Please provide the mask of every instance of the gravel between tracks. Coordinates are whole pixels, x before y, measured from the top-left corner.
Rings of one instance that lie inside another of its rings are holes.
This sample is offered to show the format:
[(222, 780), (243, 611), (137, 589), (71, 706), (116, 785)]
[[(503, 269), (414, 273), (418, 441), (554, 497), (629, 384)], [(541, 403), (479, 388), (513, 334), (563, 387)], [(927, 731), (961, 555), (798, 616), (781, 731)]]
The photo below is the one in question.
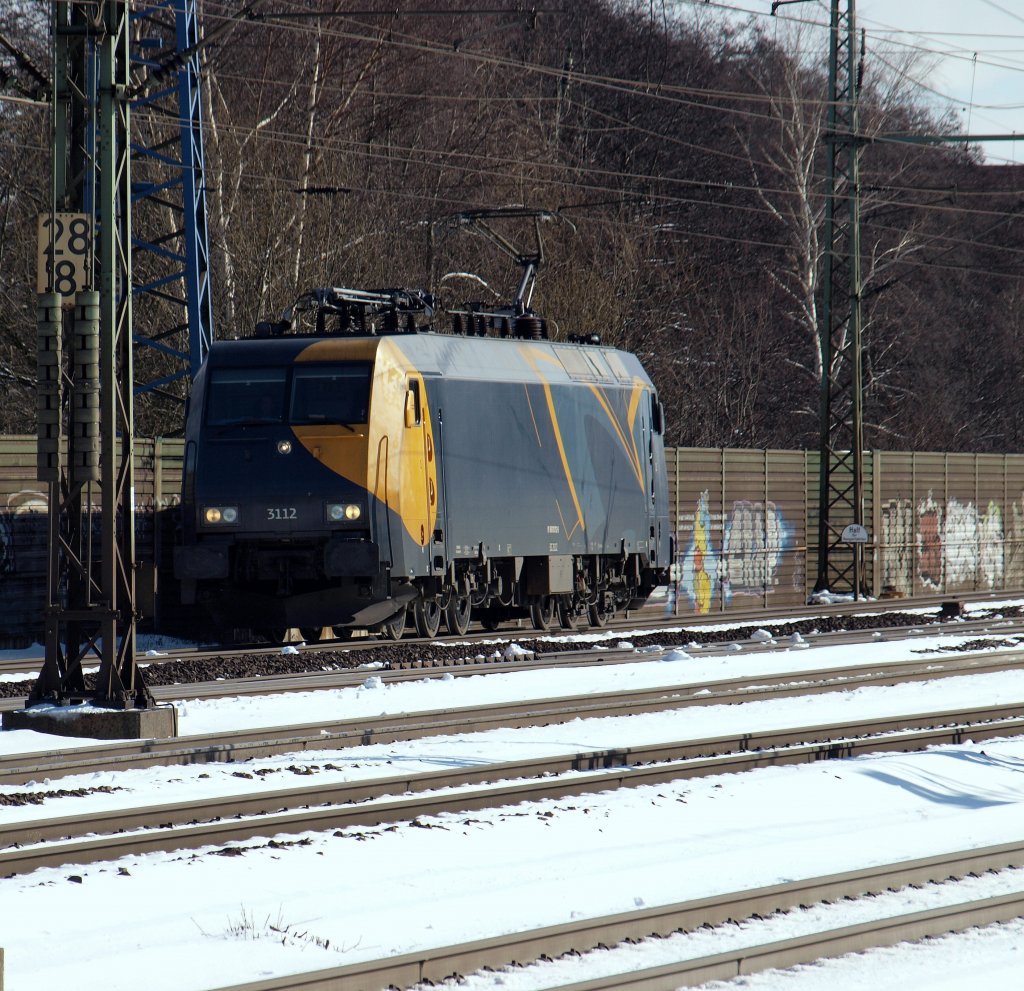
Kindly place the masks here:
[[(495, 633), (496, 644), (435, 641), (428, 644), (398, 643), (369, 648), (328, 646), (321, 650), (308, 649), (294, 653), (241, 653), (191, 660), (174, 660), (147, 666), (145, 672), (147, 684), (154, 687), (224, 679), (229, 680), (335, 670), (348, 670), (367, 665), (386, 670), (416, 660), (426, 667), (452, 663), (495, 652), (498, 641), (525, 644), (538, 656), (581, 650), (581, 642), (567, 639), (552, 640), (531, 631), (524, 633), (512, 629)], [(709, 645), (749, 639), (755, 631), (770, 625), (775, 636), (782, 637), (793, 634), (834, 633), (861, 629), (902, 628), (935, 624), (940, 621), (937, 611), (933, 614), (887, 612), (865, 615), (824, 616), (790, 622), (770, 622), (717, 629), (672, 628), (639, 635), (630, 633), (627, 640), (637, 648), (659, 645), (669, 648), (694, 644)], [(28, 695), (33, 680), (0, 682), (0, 698), (13, 698)], [(999, 609), (998, 615), (1007, 620), (1024, 616), (1024, 606)], [(92, 679), (86, 676), (86, 687), (92, 689)]]

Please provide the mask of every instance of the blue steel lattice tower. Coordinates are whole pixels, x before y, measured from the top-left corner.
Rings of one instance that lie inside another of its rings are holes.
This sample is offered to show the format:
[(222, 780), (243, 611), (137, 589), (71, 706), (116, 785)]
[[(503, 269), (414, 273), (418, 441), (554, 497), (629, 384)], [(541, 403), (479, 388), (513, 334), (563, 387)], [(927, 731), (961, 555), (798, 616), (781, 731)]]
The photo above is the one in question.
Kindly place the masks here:
[[(162, 0), (137, 6), (132, 14), (133, 60), (146, 82), (133, 101), (135, 127), (131, 146), (133, 185), (135, 280), (133, 291), (137, 302), (153, 319), (136, 319), (135, 345), (139, 355), (135, 393), (164, 389), (177, 380), (194, 377), (213, 340), (213, 329), (203, 136), (199, 24), (195, 0)], [(184, 393), (180, 388), (173, 394), (180, 399)]]

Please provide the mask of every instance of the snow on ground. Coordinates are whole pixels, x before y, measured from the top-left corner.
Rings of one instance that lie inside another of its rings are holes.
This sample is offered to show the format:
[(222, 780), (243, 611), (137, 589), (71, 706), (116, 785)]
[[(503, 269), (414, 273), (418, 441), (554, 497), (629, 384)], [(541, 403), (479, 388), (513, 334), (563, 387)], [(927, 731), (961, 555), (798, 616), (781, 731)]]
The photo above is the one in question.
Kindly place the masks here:
[[(151, 854), (105, 864), (61, 867), (0, 881), (0, 944), (5, 950), (5, 991), (165, 991), (195, 991), (561, 922), (961, 848), (1019, 839), (1024, 813), (1024, 740), (1011, 740), (795, 767), (783, 767), (433, 819), (412, 824), (278, 837), (290, 845), (243, 841), (240, 855)], [(264, 788), (501, 761), (570, 750), (637, 744), (863, 716), (1024, 698), (1024, 675), (1007, 673), (783, 700), (432, 739), (356, 750), (309, 753), (232, 765), (142, 770), (0, 788), (0, 795), (78, 787), (121, 786), (131, 790), (24, 807), (0, 806), (0, 822)], [(646, 687), (772, 671), (907, 657), (908, 645), (877, 643), (866, 647), (818, 648), (759, 654), (752, 645), (726, 659), (711, 656), (555, 672), (513, 672), (385, 685), (370, 676), (363, 687), (295, 696), (183, 703), (183, 733), (468, 705), (485, 701)], [(745, 979), (742, 986), (760, 991), (906, 987), (952, 988), (957, 975), (987, 989), (1019, 988), (1023, 925), (1010, 925), (916, 946)], [(627, 949), (631, 970), (664, 962), (666, 951), (685, 957), (794, 935), (815, 918), (797, 911), (762, 922)], [(853, 912), (904, 911), (1024, 888), (1024, 872), (1011, 872), (958, 886), (936, 886), (857, 904)], [(495, 988), (534, 991), (557, 980), (542, 969), (474, 976), (471, 991)], [(7, 752), (37, 751), (70, 742), (26, 732), (0, 734)], [(559, 963), (578, 981), (609, 967), (605, 953)], [(910, 651), (929, 647), (929, 638), (909, 644)], [(843, 913), (836, 926), (862, 920)], [(841, 914), (843, 905), (813, 912)]]

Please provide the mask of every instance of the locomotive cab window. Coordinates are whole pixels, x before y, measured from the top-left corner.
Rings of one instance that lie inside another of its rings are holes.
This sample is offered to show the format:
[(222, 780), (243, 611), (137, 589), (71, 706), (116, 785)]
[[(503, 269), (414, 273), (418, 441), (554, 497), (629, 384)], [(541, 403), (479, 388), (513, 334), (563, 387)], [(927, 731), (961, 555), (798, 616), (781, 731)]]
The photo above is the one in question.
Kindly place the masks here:
[(366, 362), (327, 365), (299, 364), (294, 368), (289, 407), (288, 422), (292, 425), (333, 424), (364, 424), (368, 422), (371, 376), (371, 365)]
[(420, 386), (420, 381), (416, 379), (409, 379), (405, 402), (405, 422), (407, 428), (421, 425), (422, 421)]
[(654, 432), (660, 435), (664, 433), (665, 423), (664, 405), (658, 399), (654, 393), (651, 393), (651, 403), (652, 425)]
[(208, 426), (221, 426), (272, 423), (279, 423), (282, 419), (286, 382), (286, 370), (269, 368), (220, 368), (211, 370), (206, 416)]

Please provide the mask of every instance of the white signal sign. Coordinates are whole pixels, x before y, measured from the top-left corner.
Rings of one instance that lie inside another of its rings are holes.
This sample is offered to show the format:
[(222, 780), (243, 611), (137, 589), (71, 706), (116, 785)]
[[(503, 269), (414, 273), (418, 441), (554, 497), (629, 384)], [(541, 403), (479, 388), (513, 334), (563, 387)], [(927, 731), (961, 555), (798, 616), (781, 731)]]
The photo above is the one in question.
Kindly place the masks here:
[(38, 221), (37, 290), (40, 294), (51, 291), (66, 297), (73, 297), (75, 293), (90, 288), (91, 228), (89, 216), (83, 213), (40, 214)]
[(860, 524), (852, 523), (845, 527), (840, 538), (842, 542), (849, 543), (867, 543), (869, 540), (869, 535), (866, 529)]

